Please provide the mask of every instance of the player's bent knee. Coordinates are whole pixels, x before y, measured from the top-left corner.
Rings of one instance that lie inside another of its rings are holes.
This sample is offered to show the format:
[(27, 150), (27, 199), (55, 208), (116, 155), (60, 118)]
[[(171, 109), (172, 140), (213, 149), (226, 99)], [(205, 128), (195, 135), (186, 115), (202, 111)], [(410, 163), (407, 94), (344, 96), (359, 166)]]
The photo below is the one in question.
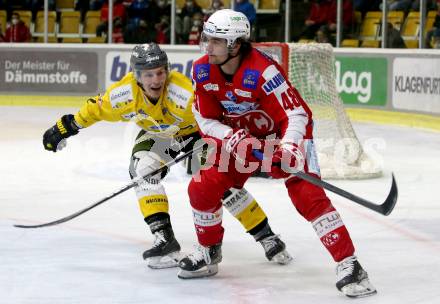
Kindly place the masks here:
[(324, 214), (331, 211), (335, 210), (330, 200), (326, 195), (324, 191), (321, 187), (316, 186), (304, 181), (300, 181), (288, 185), (288, 192), (291, 199), (299, 213), (308, 221), (310, 222), (314, 220)]
[[(149, 151), (139, 151), (132, 154), (129, 170), (130, 175), (132, 179), (138, 177), (146, 176), (150, 173), (159, 168), (163, 165), (163, 163), (159, 155), (153, 152)], [(165, 170), (160, 173), (155, 174), (155, 175), (147, 178), (152, 181), (154, 183), (159, 183), (163, 179), (167, 172), (167, 170)]]

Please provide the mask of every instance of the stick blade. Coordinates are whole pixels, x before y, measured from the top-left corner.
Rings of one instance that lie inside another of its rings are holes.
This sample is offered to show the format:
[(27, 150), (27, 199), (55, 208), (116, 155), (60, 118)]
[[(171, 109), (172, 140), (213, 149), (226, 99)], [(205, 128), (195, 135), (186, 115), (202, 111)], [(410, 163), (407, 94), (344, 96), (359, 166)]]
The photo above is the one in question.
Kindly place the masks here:
[(60, 221), (55, 221), (57, 222), (52, 222), (43, 224), (33, 225), (28, 225), (14, 224), (13, 226), (17, 228), (39, 228), (55, 225)]
[(394, 174), (392, 172), (392, 185), (389, 193), (387, 198), (384, 203), (380, 205), (381, 209), (380, 211), (383, 215), (388, 216), (393, 210), (397, 202), (398, 195), (398, 191), (397, 184), (395, 180)]

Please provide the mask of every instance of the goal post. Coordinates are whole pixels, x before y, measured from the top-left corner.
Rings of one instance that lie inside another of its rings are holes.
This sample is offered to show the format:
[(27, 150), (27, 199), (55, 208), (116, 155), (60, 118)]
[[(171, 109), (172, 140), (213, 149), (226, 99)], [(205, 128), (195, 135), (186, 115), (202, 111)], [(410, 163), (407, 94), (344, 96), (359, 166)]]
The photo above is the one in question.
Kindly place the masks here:
[(296, 88), (312, 110), (314, 125), (314, 140), (317, 150), (322, 177), (326, 179), (360, 179), (378, 177), (382, 175), (382, 169), (378, 162), (366, 153), (354, 130), (350, 120), (345, 111), (343, 103), (339, 96), (336, 86), (335, 65), (335, 59), (332, 46), (327, 44), (310, 43), (306, 44), (294, 43), (258, 43), (254, 46), (270, 55), (282, 65), (287, 73), (290, 81)]

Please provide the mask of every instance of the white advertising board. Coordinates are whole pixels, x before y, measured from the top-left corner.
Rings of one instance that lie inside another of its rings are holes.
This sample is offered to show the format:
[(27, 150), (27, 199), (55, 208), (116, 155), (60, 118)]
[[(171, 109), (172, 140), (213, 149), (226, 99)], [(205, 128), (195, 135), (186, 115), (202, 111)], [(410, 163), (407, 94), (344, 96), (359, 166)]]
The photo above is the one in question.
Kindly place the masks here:
[[(121, 79), (124, 75), (130, 71), (130, 59), (131, 51), (111, 51), (106, 54), (105, 87), (108, 87), (115, 82)], [(164, 47), (163, 49), (166, 51), (171, 65), (171, 69), (175, 69), (190, 78), (190, 74), (193, 61), (197, 59), (202, 56), (202, 55), (198, 49), (179, 50), (178, 51)]]
[(392, 95), (392, 103), (394, 108), (398, 110), (409, 110), (440, 114), (440, 58), (426, 58), (402, 57), (400, 58), (395, 58), (393, 62)]

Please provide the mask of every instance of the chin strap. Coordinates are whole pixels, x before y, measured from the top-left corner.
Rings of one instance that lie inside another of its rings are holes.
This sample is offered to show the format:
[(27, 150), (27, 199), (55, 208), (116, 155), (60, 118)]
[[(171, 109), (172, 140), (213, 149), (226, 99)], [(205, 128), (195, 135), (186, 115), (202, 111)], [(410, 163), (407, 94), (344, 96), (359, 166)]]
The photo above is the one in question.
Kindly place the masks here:
[(228, 62), (232, 59), (240, 55), (240, 52), (237, 52), (237, 54), (233, 56), (232, 55), (228, 53), (228, 55), (227, 59), (223, 62), (217, 65), (221, 67), (222, 66)]

